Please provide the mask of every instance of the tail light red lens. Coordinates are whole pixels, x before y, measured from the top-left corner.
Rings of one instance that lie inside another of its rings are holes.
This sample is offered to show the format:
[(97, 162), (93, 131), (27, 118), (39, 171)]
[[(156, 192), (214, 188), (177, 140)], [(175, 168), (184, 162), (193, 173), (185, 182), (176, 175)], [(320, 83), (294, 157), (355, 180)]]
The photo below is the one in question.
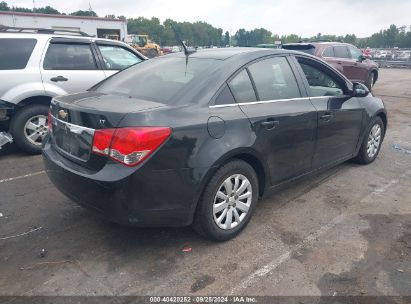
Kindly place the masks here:
[(171, 134), (171, 129), (166, 127), (135, 127), (131, 128), (126, 128), (108, 129), (96, 130), (94, 134), (92, 151), (97, 154), (108, 156), (114, 160), (129, 166), (134, 166), (142, 162), (162, 144)]
[(48, 113), (48, 118), (47, 122), (48, 126), (48, 131), (51, 132), (52, 130), (52, 115), (50, 109)]

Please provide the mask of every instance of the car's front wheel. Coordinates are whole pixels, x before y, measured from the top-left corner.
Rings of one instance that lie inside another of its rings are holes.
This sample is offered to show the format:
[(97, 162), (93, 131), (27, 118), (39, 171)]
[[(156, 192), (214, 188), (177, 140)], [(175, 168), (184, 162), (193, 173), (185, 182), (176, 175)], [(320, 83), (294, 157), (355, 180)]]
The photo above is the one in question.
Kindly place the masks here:
[(357, 156), (354, 160), (359, 163), (364, 164), (368, 164), (374, 161), (378, 155), (384, 138), (385, 132), (384, 123), (380, 117), (373, 118), (368, 127), (362, 143), (361, 147)]
[(211, 179), (207, 186), (197, 207), (196, 213), (193, 225), (194, 229), (202, 235), (210, 239), (220, 241), (228, 240), (234, 237), (246, 226), (250, 219), (256, 206), (259, 195), (259, 190), (258, 179), (254, 170), (249, 164), (241, 160), (235, 160), (226, 164), (217, 171)]
[(376, 71), (375, 73), (374, 71), (370, 73), (367, 80), (366, 85), (370, 92), (371, 92), (376, 81)]
[(10, 131), (17, 146), (24, 151), (31, 154), (37, 154), (41, 153), (41, 148), (42, 142), (48, 131), (47, 115), (48, 115), (49, 106), (35, 104), (25, 107), (15, 114), (10, 123)]

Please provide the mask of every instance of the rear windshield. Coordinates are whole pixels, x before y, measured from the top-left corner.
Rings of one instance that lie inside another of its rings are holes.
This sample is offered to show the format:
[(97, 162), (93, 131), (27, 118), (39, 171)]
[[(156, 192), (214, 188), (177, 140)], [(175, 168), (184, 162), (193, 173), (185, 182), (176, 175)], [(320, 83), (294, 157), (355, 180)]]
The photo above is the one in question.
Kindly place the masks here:
[(283, 48), (288, 50), (292, 50), (306, 53), (312, 55), (314, 55), (315, 51), (315, 47), (314, 46), (306, 45), (283, 45)]
[(181, 93), (186, 89), (195, 84), (196, 80), (202, 78), (206, 77), (210, 70), (217, 66), (219, 60), (209, 59), (189, 58), (187, 62), (185, 58), (169, 57), (163, 57), (146, 61), (116, 74), (93, 89), (106, 94), (118, 94), (130, 96), (136, 98), (170, 104), (175, 103), (176, 96)]
[(26, 66), (37, 41), (36, 39), (18, 39), (2, 38), (0, 41), (0, 70), (9, 70), (24, 69)]

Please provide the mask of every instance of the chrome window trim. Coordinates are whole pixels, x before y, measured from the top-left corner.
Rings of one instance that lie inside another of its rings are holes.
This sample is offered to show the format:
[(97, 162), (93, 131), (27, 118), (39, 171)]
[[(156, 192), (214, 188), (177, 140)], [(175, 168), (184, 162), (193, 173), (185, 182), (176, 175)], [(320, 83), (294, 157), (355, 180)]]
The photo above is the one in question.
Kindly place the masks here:
[(273, 100), (263, 101), (248, 102), (238, 103), (227, 104), (219, 105), (214, 105), (208, 107), (210, 108), (223, 108), (227, 107), (244, 106), (252, 105), (265, 104), (287, 101), (307, 100), (325, 98), (330, 98), (334, 96), (316, 96), (314, 97), (302, 97), (298, 98), (282, 99)]

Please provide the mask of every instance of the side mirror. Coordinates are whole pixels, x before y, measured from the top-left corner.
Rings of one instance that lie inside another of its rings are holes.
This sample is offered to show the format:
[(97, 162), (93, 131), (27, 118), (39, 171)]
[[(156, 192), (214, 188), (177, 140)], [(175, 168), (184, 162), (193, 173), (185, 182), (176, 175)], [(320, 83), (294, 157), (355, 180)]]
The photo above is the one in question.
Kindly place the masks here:
[(368, 88), (363, 84), (361, 83), (354, 83), (353, 86), (353, 97), (366, 97), (370, 92)]
[(368, 56), (366, 56), (362, 54), (362, 55), (359, 56), (358, 61), (360, 62), (364, 61), (368, 59)]

